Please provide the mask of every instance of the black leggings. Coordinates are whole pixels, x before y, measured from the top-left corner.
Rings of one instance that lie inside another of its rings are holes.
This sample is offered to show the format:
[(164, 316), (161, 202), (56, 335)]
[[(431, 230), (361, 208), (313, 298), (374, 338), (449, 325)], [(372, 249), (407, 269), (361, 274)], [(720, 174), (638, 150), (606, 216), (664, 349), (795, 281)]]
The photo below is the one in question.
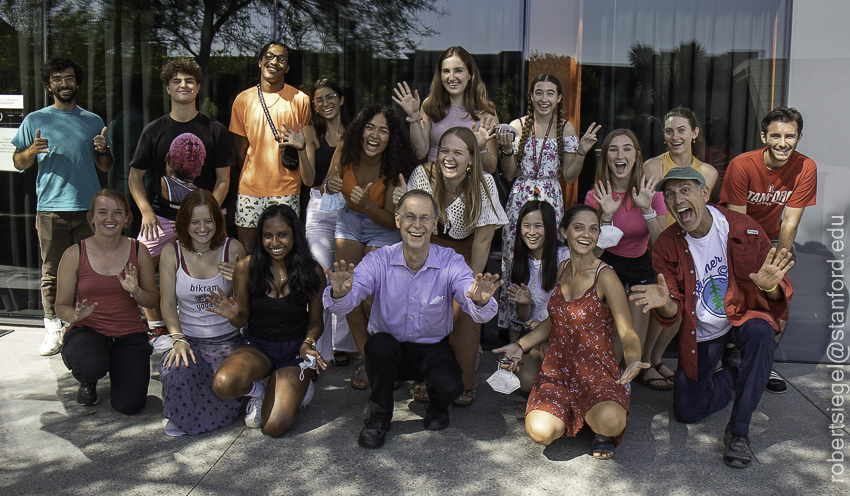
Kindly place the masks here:
[(84, 326), (75, 326), (65, 333), (62, 354), (63, 361), (75, 378), (82, 384), (95, 383), (109, 373), (111, 389), (111, 404), (113, 408), (127, 415), (136, 413), (145, 406), (150, 376), (150, 359), (152, 348), (148, 341), (147, 333), (135, 333), (118, 337), (108, 337)]

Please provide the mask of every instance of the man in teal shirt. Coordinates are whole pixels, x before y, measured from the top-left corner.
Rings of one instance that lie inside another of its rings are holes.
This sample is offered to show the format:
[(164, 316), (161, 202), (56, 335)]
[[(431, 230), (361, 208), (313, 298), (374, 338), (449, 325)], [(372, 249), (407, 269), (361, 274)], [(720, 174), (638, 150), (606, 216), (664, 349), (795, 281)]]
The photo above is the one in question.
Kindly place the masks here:
[(13, 158), (16, 169), (24, 171), (38, 162), (36, 224), (43, 263), (41, 287), (45, 326), (47, 334), (39, 350), (41, 355), (52, 355), (60, 352), (63, 336), (62, 324), (54, 312), (57, 267), (65, 250), (76, 242), (93, 235), (85, 215), (91, 201), (100, 186), (95, 167), (108, 172), (113, 162), (105, 125), (100, 117), (77, 106), (76, 93), (85, 76), (81, 67), (69, 59), (53, 58), (45, 62), (40, 73), (44, 86), (54, 98), (54, 104), (27, 115), (11, 142), (16, 148)]

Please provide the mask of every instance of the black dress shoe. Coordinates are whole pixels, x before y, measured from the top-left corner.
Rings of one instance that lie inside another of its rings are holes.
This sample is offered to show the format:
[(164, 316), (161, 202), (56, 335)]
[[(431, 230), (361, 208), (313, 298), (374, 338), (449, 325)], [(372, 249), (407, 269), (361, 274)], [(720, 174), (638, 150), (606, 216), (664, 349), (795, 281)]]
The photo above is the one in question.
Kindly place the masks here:
[(449, 413), (448, 409), (439, 409), (434, 407), (429, 403), (426, 407), (426, 414), (424, 420), (424, 427), (428, 430), (443, 430), (449, 426)]
[(358, 443), (361, 447), (376, 449), (382, 447), (385, 441), (386, 433), (390, 430), (391, 424), (389, 421), (369, 418), (364, 421), (364, 426), (359, 435), (358, 439)]
[(97, 383), (87, 383), (85, 384), (80, 384), (76, 397), (76, 402), (81, 405), (86, 406), (92, 406), (98, 403), (99, 401), (96, 388)]

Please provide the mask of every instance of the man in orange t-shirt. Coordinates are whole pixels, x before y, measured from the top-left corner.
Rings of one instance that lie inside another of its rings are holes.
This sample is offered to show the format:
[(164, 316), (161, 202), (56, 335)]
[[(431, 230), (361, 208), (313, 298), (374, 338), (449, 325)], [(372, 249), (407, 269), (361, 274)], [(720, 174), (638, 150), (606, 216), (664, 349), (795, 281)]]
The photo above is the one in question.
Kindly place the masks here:
[[(812, 159), (795, 150), (802, 136), (803, 118), (795, 108), (777, 107), (766, 115), (761, 122), (761, 138), (767, 147), (739, 155), (731, 161), (723, 178), (720, 199), (732, 210), (746, 214), (755, 219), (768, 235), (777, 251), (784, 248), (792, 252), (792, 260), (796, 260), (796, 252), (793, 247), (799, 223), (805, 208), (816, 204), (817, 178), (817, 165)], [(787, 389), (785, 382), (773, 371), (765, 389), (773, 393), (784, 393)], [(783, 332), (787, 322), (783, 320), (781, 324)], [(777, 336), (778, 343), (782, 336), (781, 332)]]
[[(258, 61), (261, 72), (260, 84), (244, 91), (238, 95), (233, 104), (229, 130), (233, 134), (237, 159), (242, 167), (238, 190), (238, 201), (236, 219), (240, 240), (249, 253), (253, 247), (256, 222), (260, 214), (269, 204), (287, 204), (299, 212), (299, 193), (302, 182), (312, 185), (314, 172), (308, 161), (300, 160), (306, 147), (302, 129), (310, 122), (310, 104), (308, 96), (296, 88), (285, 84), (284, 77), (289, 68), (289, 49), (280, 42), (273, 41), (266, 44), (259, 52)], [(285, 146), (290, 146), (299, 152), (299, 167), (295, 170), (289, 170), (281, 163), (280, 150)], [(258, 88), (262, 90), (262, 97), (268, 110), (268, 118), (262, 104)], [(270, 117), (277, 133), (277, 138), (269, 123)]]

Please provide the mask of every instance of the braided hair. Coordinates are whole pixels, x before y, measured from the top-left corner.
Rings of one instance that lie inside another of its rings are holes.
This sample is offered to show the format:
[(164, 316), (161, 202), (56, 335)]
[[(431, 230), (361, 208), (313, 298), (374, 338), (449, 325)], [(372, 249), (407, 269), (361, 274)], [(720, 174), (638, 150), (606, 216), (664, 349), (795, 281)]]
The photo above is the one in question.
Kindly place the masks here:
[[(549, 82), (555, 84), (559, 98), (563, 96), (563, 92), (561, 84), (557, 78), (553, 75), (543, 73), (534, 78), (530, 84), (527, 99), (527, 113), (525, 121), (523, 125), (517, 153), (516, 163), (521, 165), (525, 152), (525, 146), (529, 137), (531, 132), (531, 128), (534, 124), (534, 107), (532, 98), (535, 86), (541, 82)], [(563, 97), (557, 103), (556, 111), (553, 117), (557, 117), (556, 141), (558, 149), (557, 157), (560, 170), (562, 164), (562, 154), (566, 152), (563, 136), (563, 129), (566, 122), (562, 117), (562, 107)]]

